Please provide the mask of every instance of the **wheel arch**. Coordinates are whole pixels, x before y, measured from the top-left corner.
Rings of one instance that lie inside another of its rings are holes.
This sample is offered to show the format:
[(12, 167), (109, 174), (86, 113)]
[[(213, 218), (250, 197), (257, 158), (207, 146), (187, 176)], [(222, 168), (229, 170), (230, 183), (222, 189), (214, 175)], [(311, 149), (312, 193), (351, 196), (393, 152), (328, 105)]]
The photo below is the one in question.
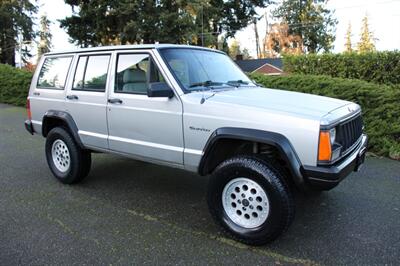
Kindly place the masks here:
[(56, 110), (49, 110), (44, 114), (42, 122), (42, 134), (45, 138), (50, 131), (50, 130), (54, 128), (54, 127), (61, 126), (67, 129), (80, 148), (84, 148), (84, 146), (82, 142), (78, 133), (78, 129), (74, 120), (70, 114), (68, 112)]
[(304, 179), (301, 171), (302, 167), (301, 163), (293, 147), (288, 139), (283, 135), (278, 133), (254, 129), (243, 128), (223, 127), (225, 128), (220, 128), (214, 131), (208, 140), (204, 149), (203, 155), (199, 163), (198, 172), (201, 175), (205, 175), (210, 174), (217, 165), (225, 159), (229, 158), (229, 157), (234, 145), (239, 145), (242, 143), (255, 143), (264, 144), (275, 148), (288, 167), (293, 180), (296, 185), (300, 187), (304, 186)]

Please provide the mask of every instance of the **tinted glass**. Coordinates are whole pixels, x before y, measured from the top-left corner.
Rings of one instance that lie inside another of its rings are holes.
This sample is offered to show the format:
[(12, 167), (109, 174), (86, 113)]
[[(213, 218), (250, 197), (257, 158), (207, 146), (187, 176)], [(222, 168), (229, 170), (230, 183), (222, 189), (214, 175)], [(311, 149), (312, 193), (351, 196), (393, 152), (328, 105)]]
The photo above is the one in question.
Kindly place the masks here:
[(79, 58), (78, 64), (75, 75), (73, 87), (75, 89), (83, 89), (84, 77), (85, 69), (87, 60), (87, 56), (85, 56)]
[(38, 88), (63, 89), (64, 89), (67, 76), (68, 72), (72, 59), (72, 57), (59, 57), (57, 58), (46, 58), (44, 62), (40, 71), (38, 80), (37, 85)]
[(99, 91), (104, 92), (106, 85), (108, 68), (110, 56), (108, 55), (98, 55), (94, 56), (84, 56), (80, 57), (76, 71), (74, 81), (74, 85), (73, 89), (76, 90)]
[(115, 92), (124, 93), (143, 94), (147, 94), (148, 83), (155, 82), (164, 82), (164, 79), (156, 66), (153, 62), (148, 54), (122, 54), (118, 56), (117, 71), (115, 83)]
[(236, 81), (241, 81), (251, 86), (255, 85), (251, 81), (233, 61), (227, 56), (221, 53), (211, 51), (196, 49), (164, 49), (160, 52), (172, 71), (183, 86), (186, 91), (194, 90), (198, 90), (199, 86), (193, 86), (193, 84), (206, 82), (207, 81), (211, 81), (215, 83), (225, 84)]

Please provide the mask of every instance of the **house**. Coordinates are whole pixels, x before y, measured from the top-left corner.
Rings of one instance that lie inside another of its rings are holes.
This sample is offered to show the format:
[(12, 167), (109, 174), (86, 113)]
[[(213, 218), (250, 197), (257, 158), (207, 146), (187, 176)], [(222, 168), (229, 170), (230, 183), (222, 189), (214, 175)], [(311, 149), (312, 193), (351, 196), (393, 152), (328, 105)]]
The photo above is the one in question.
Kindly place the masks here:
[(245, 72), (250, 73), (259, 73), (269, 75), (279, 75), (283, 73), (283, 63), (281, 58), (265, 58), (263, 59), (257, 59), (237, 60), (235, 61), (238, 66)]

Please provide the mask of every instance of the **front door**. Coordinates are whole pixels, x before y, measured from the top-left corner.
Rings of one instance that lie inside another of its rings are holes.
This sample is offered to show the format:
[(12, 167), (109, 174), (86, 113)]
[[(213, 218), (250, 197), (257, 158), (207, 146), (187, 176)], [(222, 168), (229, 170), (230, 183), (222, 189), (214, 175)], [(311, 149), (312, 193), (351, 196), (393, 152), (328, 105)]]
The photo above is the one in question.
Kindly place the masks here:
[(99, 54), (91, 54), (78, 54), (76, 60), (75, 68), (73, 71), (73, 78), (68, 88), (66, 98), (66, 108), (68, 113), (71, 114), (79, 130), (78, 132), (83, 144), (90, 147), (96, 147), (104, 149), (108, 149), (108, 134), (106, 113), (107, 103), (107, 97), (106, 90), (111, 57), (111, 53)]
[(129, 154), (148, 161), (155, 161), (179, 165), (183, 165), (183, 155), (182, 106), (180, 100), (175, 96), (171, 98), (151, 98), (147, 96), (147, 89), (150, 82), (165, 82), (164, 77), (152, 58), (151, 51), (141, 51), (136, 53), (117, 53), (115, 68), (112, 72), (114, 81), (113, 87), (110, 91), (109, 95), (107, 113), (108, 111), (109, 148), (112, 150)]

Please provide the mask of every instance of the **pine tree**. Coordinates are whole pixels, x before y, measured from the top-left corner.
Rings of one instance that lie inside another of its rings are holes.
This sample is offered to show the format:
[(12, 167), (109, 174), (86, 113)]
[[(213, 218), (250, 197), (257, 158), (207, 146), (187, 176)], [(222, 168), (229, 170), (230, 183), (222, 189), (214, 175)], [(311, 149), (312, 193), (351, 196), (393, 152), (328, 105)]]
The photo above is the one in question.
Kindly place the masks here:
[(332, 49), (335, 38), (335, 28), (338, 21), (333, 17), (334, 13), (326, 7), (327, 0), (283, 0), (273, 12), (273, 16), (289, 26), (288, 35), (299, 36), (303, 43), (305, 51), (311, 53), (322, 51), (328, 52)]
[(46, 14), (41, 16), (40, 21), (39, 39), (38, 50), (38, 60), (45, 53), (49, 52), (52, 46), (51, 42), (52, 38), (52, 35), (50, 31), (50, 25), (51, 23)]
[(352, 46), (351, 38), (352, 34), (351, 31), (352, 31), (351, 27), (351, 23), (349, 21), (348, 28), (346, 33), (345, 52), (350, 53), (353, 51)]
[[(33, 1), (25, 0), (17, 0), (9, 1), (1, 0), (0, 3), (0, 63), (7, 64), (15, 66), (15, 59), (16, 51), (19, 47), (18, 43), (28, 43), (33, 40), (35, 36), (35, 32), (33, 29), (33, 16), (37, 11), (37, 7)], [(22, 57), (29, 57), (30, 55), (28, 50), (21, 47)]]
[(232, 59), (236, 59), (237, 55), (240, 55), (241, 53), (240, 43), (235, 39), (234, 39), (229, 47), (229, 54)]
[(361, 32), (360, 40), (357, 45), (358, 52), (361, 53), (371, 52), (376, 50), (374, 42), (375, 42), (375, 40), (373, 36), (373, 33), (369, 31), (369, 27), (368, 18), (369, 17), (365, 16), (362, 21), (362, 25)]
[(229, 54), (229, 45), (227, 40), (229, 39), (224, 35), (222, 35), (218, 37), (218, 44), (217, 49), (226, 53), (227, 54)]
[(73, 42), (84, 47), (102, 45), (134, 43), (152, 43), (156, 42), (165, 43), (187, 43), (199, 45), (218, 47), (219, 39), (223, 31), (227, 37), (233, 37), (237, 31), (247, 26), (256, 12), (256, 7), (265, 7), (271, 0), (190, 0), (90, 0), (63, 0), (70, 6), (79, 10), (71, 16), (61, 20), (60, 26), (67, 32)]

